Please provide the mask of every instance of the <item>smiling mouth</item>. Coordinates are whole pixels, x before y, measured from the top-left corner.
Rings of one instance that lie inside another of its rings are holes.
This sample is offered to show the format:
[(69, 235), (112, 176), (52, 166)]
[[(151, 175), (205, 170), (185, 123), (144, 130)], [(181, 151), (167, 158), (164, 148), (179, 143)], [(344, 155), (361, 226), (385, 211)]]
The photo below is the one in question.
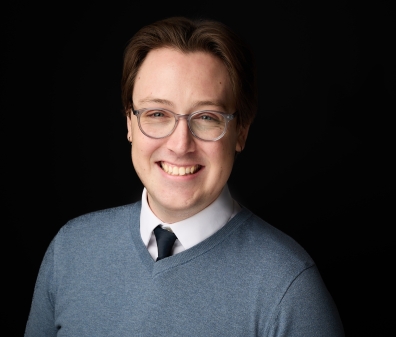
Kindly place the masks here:
[(176, 166), (167, 164), (163, 162), (160, 162), (160, 165), (163, 170), (167, 173), (171, 175), (177, 175), (181, 176), (188, 175), (192, 174), (200, 170), (202, 166), (201, 165), (185, 166)]

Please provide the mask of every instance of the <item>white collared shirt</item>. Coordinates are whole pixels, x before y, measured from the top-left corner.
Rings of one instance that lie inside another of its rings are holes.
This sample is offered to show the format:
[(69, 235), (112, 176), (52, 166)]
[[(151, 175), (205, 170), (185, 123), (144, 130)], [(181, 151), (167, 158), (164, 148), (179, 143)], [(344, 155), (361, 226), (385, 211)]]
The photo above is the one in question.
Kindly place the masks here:
[(149, 252), (155, 261), (158, 255), (156, 239), (153, 230), (160, 224), (162, 227), (170, 229), (174, 232), (177, 238), (172, 250), (172, 255), (179, 253), (196, 245), (212, 235), (225, 225), (228, 221), (238, 213), (241, 209), (240, 205), (232, 198), (227, 185), (226, 184), (218, 198), (210, 205), (200, 212), (187, 219), (177, 222), (171, 224), (165, 223), (156, 217), (148, 205), (146, 188), (143, 189), (142, 198), (142, 203), (140, 219), (140, 229), (141, 237)]

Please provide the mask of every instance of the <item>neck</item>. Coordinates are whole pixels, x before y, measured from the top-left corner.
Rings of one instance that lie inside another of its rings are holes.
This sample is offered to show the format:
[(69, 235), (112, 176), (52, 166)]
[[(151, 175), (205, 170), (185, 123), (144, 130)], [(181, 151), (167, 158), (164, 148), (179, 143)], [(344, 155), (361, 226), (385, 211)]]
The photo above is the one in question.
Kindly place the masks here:
[(219, 197), (217, 196), (207, 204), (204, 203), (195, 205), (191, 207), (185, 208), (170, 208), (159, 205), (152, 199), (149, 193), (147, 193), (147, 201), (149, 206), (151, 210), (155, 215), (155, 216), (163, 222), (169, 224), (175, 223), (189, 218), (200, 212), (211, 204), (215, 200)]

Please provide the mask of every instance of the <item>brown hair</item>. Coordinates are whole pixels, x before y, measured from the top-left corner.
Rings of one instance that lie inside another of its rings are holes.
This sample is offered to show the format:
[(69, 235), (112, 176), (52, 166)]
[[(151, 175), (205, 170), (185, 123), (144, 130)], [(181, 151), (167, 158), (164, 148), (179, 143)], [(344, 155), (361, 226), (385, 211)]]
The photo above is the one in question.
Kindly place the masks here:
[(132, 37), (125, 49), (121, 87), (122, 93), (122, 101), (126, 114), (130, 113), (132, 101), (132, 96), (136, 75), (144, 59), (151, 50), (163, 47), (175, 48), (183, 52), (205, 51), (217, 56), (225, 65), (229, 74), (236, 102), (237, 118), (238, 125), (247, 126), (252, 123), (257, 109), (257, 88), (254, 56), (248, 45), (225, 24), (212, 20), (196, 20), (183, 17), (171, 17), (143, 27)]

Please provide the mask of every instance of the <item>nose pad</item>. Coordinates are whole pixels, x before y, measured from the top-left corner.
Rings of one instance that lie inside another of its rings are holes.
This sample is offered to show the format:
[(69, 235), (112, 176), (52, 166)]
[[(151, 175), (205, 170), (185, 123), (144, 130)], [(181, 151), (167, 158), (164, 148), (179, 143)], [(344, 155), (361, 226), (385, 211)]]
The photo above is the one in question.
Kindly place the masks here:
[(173, 151), (178, 153), (182, 153), (189, 152), (193, 150), (194, 141), (194, 137), (189, 128), (187, 118), (189, 117), (183, 115), (181, 119), (179, 115), (177, 122), (177, 124), (172, 134), (170, 135), (167, 143), (169, 148)]
[(181, 132), (186, 133), (187, 136), (193, 136), (191, 132), (188, 123), (188, 119), (187, 121), (188, 116), (184, 116), (179, 117), (175, 128), (171, 136), (176, 133), (180, 133)]

